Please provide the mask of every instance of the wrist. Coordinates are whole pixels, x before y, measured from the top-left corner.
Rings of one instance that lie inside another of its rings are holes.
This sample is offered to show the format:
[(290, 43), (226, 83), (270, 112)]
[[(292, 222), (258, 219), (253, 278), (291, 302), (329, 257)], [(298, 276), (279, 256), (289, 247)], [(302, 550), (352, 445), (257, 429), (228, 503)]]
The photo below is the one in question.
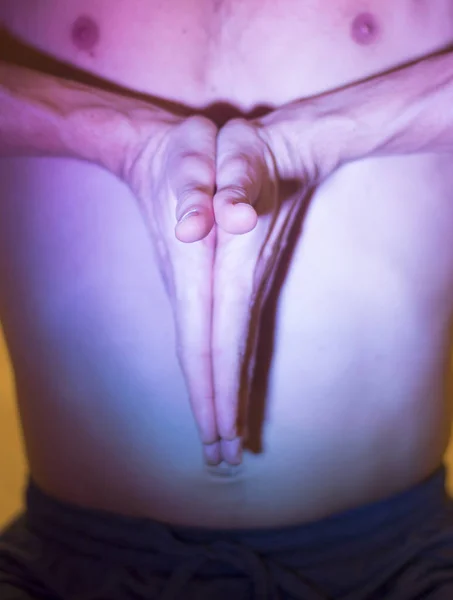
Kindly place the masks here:
[(355, 129), (353, 118), (336, 102), (332, 102), (326, 97), (320, 96), (295, 102), (269, 114), (261, 120), (274, 153), (278, 156), (280, 176), (287, 179), (305, 177), (311, 184), (315, 185), (326, 178), (337, 168), (349, 160), (349, 141)]
[(123, 164), (132, 135), (131, 128), (126, 118), (120, 112), (104, 107), (93, 106), (75, 110), (68, 115), (66, 125), (60, 129), (67, 133), (64, 143), (69, 150), (69, 154), (102, 167), (120, 178), (123, 170)]
[(152, 138), (153, 130), (160, 129), (156, 124), (170, 118), (172, 114), (150, 103), (67, 80), (0, 62), (0, 156), (48, 156), (70, 158), (94, 163), (121, 177), (133, 156), (139, 142), (145, 134)]
[(324, 179), (341, 166), (358, 158), (357, 152), (358, 130), (358, 122), (343, 90), (317, 97), (311, 100), (312, 108), (312, 141), (314, 157), (320, 178)]
[(90, 128), (90, 120), (94, 121), (97, 133), (94, 151), (96, 153), (95, 162), (128, 183), (134, 166), (146, 148), (147, 153), (154, 155), (153, 149), (157, 148), (170, 125), (180, 121), (180, 117), (150, 104), (131, 101), (122, 106), (91, 114), (86, 120), (85, 127)]

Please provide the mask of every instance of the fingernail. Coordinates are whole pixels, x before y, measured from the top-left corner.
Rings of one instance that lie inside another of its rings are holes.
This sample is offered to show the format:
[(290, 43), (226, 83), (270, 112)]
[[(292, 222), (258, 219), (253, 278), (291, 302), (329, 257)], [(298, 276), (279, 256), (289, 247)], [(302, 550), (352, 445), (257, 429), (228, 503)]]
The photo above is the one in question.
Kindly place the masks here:
[(196, 209), (192, 209), (187, 212), (179, 219), (179, 223), (180, 223), (193, 216), (195, 216), (199, 215), (199, 211)]
[(226, 440), (222, 439), (220, 443), (221, 447), (221, 452), (224, 460), (232, 465), (237, 465), (241, 464), (243, 451), (242, 441), (242, 437), (238, 437), (233, 440)]

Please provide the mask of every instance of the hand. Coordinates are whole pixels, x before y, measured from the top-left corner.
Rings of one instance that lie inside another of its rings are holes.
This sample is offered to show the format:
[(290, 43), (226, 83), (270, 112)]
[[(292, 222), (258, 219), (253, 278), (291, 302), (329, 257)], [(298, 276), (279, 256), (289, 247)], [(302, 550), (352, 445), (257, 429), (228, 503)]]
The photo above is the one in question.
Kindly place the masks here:
[[(261, 121), (248, 122), (241, 120), (231, 121), (221, 130), (217, 139), (217, 192), (214, 198), (214, 213), (218, 224), (213, 287), (214, 306), (212, 320), (212, 353), (215, 408), (222, 458), (231, 464), (240, 464), (248, 398), (253, 371), (260, 314), (270, 289), (289, 235), (308, 192), (335, 167), (335, 160), (322, 151), (321, 142), (313, 137), (315, 125), (307, 113), (305, 125), (299, 112), (296, 128), (293, 123), (294, 113), (292, 108), (277, 111)], [(242, 236), (236, 236), (229, 226), (231, 211), (244, 210), (244, 202), (257, 211), (257, 223), (253, 230)]]
[[(216, 145), (217, 127), (210, 121), (202, 117), (181, 118), (168, 114), (161, 114), (159, 119), (153, 114), (147, 123), (146, 117), (137, 129), (140, 133), (132, 145), (132, 155), (128, 157), (123, 176), (136, 197), (155, 246), (160, 269), (172, 306), (175, 320), (178, 357), (187, 383), (192, 408), (204, 446), (206, 461), (215, 464), (221, 461), (215, 412), (211, 354), (212, 290), (216, 232), (214, 228), (213, 198), (216, 181)], [(221, 220), (231, 232), (244, 233), (255, 225), (255, 212), (247, 205), (232, 211), (225, 210)]]
[[(246, 403), (239, 403), (239, 391), (245, 399), (252, 372), (256, 329), (250, 328), (252, 317), (258, 315), (271, 284), (281, 251), (302, 200), (300, 193), (283, 203), (281, 179), (298, 179), (306, 190), (316, 180), (314, 159), (307, 150), (312, 148), (307, 131), (300, 147), (293, 138), (293, 127), (286, 128), (277, 110), (271, 116), (270, 123), (235, 121), (226, 125), (216, 140), (217, 130), (213, 123), (201, 117), (182, 118), (166, 115), (159, 120), (153, 118), (133, 146), (132, 158), (128, 158), (123, 177), (136, 196), (156, 247), (159, 264), (175, 315), (178, 356), (187, 382), (192, 408), (200, 433), (207, 462), (217, 464), (223, 459), (233, 464), (241, 462), (241, 441), (239, 437)], [(241, 376), (244, 371), (246, 383), (241, 389)], [(214, 215), (219, 227), (213, 229)], [(218, 192), (212, 201), (216, 184)]]

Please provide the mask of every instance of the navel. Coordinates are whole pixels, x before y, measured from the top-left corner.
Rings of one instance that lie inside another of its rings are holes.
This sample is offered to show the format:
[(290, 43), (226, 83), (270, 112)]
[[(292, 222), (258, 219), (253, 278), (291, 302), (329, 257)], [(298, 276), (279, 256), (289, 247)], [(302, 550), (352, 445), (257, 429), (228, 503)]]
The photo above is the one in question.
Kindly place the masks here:
[(89, 16), (81, 15), (74, 23), (71, 32), (71, 37), (74, 44), (79, 50), (86, 51), (91, 51), (99, 43), (100, 37), (100, 30), (98, 24)]
[(208, 474), (212, 477), (219, 480), (230, 480), (237, 479), (239, 475), (242, 475), (243, 471), (243, 465), (232, 465), (225, 463), (223, 460), (219, 465), (213, 466), (206, 465), (205, 468)]
[(364, 45), (372, 44), (378, 39), (380, 32), (380, 28), (376, 17), (371, 13), (361, 13), (355, 17), (351, 25), (351, 36), (354, 41), (359, 44)]

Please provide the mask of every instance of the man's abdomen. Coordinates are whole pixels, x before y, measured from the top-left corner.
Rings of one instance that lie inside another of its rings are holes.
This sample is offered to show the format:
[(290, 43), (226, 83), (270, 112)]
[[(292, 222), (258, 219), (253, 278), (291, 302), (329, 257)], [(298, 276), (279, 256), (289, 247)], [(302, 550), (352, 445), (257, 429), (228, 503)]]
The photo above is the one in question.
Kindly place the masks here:
[[(449, 337), (453, 283), (453, 254), (449, 252), (453, 227), (453, 210), (449, 196), (453, 180), (449, 157), (422, 156), (358, 163), (337, 173), (314, 196), (263, 319), (255, 388), (251, 400), (250, 442), (241, 471), (233, 477), (213, 477), (203, 469), (201, 449), (175, 353), (172, 317), (148, 236), (136, 204), (125, 187), (97, 168), (61, 160), (13, 160), (0, 163), (1, 198), (0, 243), (0, 313), (11, 354), (32, 475), (45, 490), (68, 501), (130, 514), (139, 514), (177, 523), (223, 527), (276, 526), (315, 519), (396, 492), (427, 476), (441, 461), (449, 427), (446, 408)], [(198, 108), (208, 107), (219, 117), (263, 105), (276, 105), (363, 77), (443, 45), (451, 38), (446, 19), (447, 3), (438, 1), (436, 10), (421, 3), (408, 22), (406, 2), (395, 12), (394, 2), (370, 3), (380, 35), (363, 45), (351, 38), (350, 30), (361, 9), (354, 3), (332, 3), (332, 10), (313, 10), (313, 3), (298, 3), (298, 19), (274, 13), (282, 4), (268, 3), (269, 16), (252, 3), (235, 4), (242, 21), (232, 13), (223, 28), (200, 27), (184, 2), (167, 5), (180, 8), (179, 19), (160, 14), (137, 17), (138, 4), (131, 4), (131, 23), (101, 2), (92, 16), (102, 30), (91, 52), (76, 49), (70, 35), (72, 21), (90, 8), (78, 2), (68, 3), (60, 14), (57, 2), (50, 21), (40, 6), (34, 20), (21, 21), (20, 2), (8, 17), (13, 33), (60, 59), (124, 85)]]
[(172, 316), (146, 231), (133, 198), (123, 186), (98, 169), (64, 161), (4, 161), (0, 173), (9, 186), (2, 200), (9, 223), (1, 231), (2, 280), (1, 315), (12, 358), (32, 475), (44, 489), (65, 499), (118, 512), (146, 515), (171, 522), (231, 527), (283, 525), (317, 518), (397, 491), (424, 477), (440, 462), (446, 443), (448, 426), (444, 387), (448, 352), (448, 304), (438, 305), (442, 290), (430, 291), (449, 277), (444, 271), (427, 283), (428, 291), (417, 291), (424, 280), (414, 279), (382, 250), (375, 253), (347, 225), (336, 208), (329, 218), (329, 195), (320, 191), (307, 215), (303, 234), (297, 241), (292, 260), (264, 315), (255, 388), (251, 400), (250, 441), (241, 470), (232, 477), (213, 477), (203, 467), (201, 449), (175, 353)]

